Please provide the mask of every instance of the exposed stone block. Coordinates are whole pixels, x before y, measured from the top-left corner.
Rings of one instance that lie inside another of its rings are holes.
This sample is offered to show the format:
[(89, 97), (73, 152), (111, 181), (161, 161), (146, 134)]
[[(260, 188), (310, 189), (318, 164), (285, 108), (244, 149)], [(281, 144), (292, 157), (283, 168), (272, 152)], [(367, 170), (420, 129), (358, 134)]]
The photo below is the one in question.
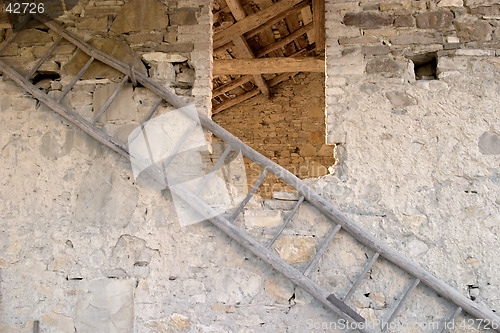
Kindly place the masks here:
[(123, 6), (111, 26), (110, 31), (114, 33), (120, 33), (135, 32), (153, 30), (160, 30), (166, 28), (169, 23), (166, 6), (160, 2), (155, 0), (132, 0)]
[(451, 11), (445, 10), (441, 10), (437, 11), (433, 11), (424, 13), (417, 15), (416, 19), (417, 27), (425, 29), (442, 29), (449, 28), (451, 24), (453, 19), (453, 15)]
[(459, 7), (463, 6), (463, 0), (442, 0), (436, 5), (439, 7)]
[(300, 196), (297, 192), (277, 191), (273, 191), (273, 199), (277, 200), (292, 201), (298, 201)]
[(339, 44), (343, 45), (348, 44), (364, 44), (377, 43), (381, 41), (375, 36), (361, 36), (363, 37), (344, 38), (340, 38), (339, 40)]
[(245, 225), (250, 228), (261, 227), (275, 227), (282, 224), (283, 222), (282, 212), (278, 210), (279, 211), (275, 211), (256, 209), (258, 210), (247, 210), (244, 212), (245, 220)]
[[(90, 45), (120, 60), (125, 63), (132, 63), (135, 69), (144, 74), (147, 74), (146, 69), (139, 56), (127, 45), (121, 42), (107, 38), (99, 38), (95, 37), (88, 42)], [(99, 78), (105, 78), (114, 79), (123, 77), (123, 74), (104, 64), (99, 62), (94, 62), (81, 79), (85, 80)], [(80, 50), (75, 55), (63, 68), (65, 73), (71, 76), (76, 76), (90, 58)]]
[(381, 11), (385, 11), (400, 10), (410, 9), (412, 6), (412, 1), (410, 0), (402, 0), (398, 1), (390, 2), (385, 1), (381, 1), (379, 5)]
[(294, 287), (292, 283), (288, 280), (280, 276), (278, 280), (274, 279), (266, 279), (264, 283), (264, 290), (276, 299), (281, 302), (288, 303), (292, 297), (294, 293)]
[(384, 26), (388, 26), (392, 25), (393, 20), (392, 16), (369, 12), (362, 12), (360, 13), (349, 13), (345, 15), (343, 21), (345, 25), (350, 26), (354, 26), (370, 28), (375, 28)]
[(97, 18), (93, 17), (85, 18), (81, 20), (76, 23), (76, 27), (80, 30), (84, 30), (101, 31), (107, 29), (108, 21), (108, 17), (106, 16), (105, 16)]
[(490, 132), (485, 132), (479, 137), (478, 142), (479, 151), (483, 154), (486, 155), (500, 155), (500, 136), (494, 133)]
[(288, 210), (292, 210), (295, 205), (295, 201), (275, 200), (267, 199), (263, 201), (263, 203), (264, 207), (273, 210), (283, 210), (287, 211)]
[(415, 99), (409, 96), (404, 92), (400, 91), (391, 91), (386, 94), (386, 96), (390, 101), (393, 106), (398, 107), (403, 107), (407, 106), (416, 105), (417, 103)]
[(277, 241), (274, 247), (278, 254), (282, 259), (288, 263), (294, 263), (309, 262), (312, 258), (315, 251), (315, 238), (311, 236), (281, 236)]
[(465, 56), (495, 56), (495, 50), (472, 49), (471, 49), (457, 49), (455, 53), (456, 55)]
[(411, 33), (407, 34), (402, 34), (398, 36), (391, 38), (392, 43), (397, 45), (420, 44), (431, 44), (442, 43), (443, 39), (442, 37), (431, 33)]
[(482, 6), (474, 8), (471, 9), (471, 14), (478, 14), (490, 17), (493, 16), (499, 16), (500, 14), (500, 5), (494, 5), (492, 6)]
[(34, 29), (25, 29), (27, 30), (20, 31), (16, 37), (15, 42), (20, 46), (28, 46), (44, 44), (51, 43), (53, 40), (50, 34), (46, 32), (40, 30)]
[(135, 34), (127, 35), (125, 36), (125, 40), (130, 44), (141, 44), (145, 42), (150, 41), (157, 43), (161, 43), (163, 40), (163, 35), (160, 33), (137, 33)]
[(193, 51), (194, 47), (193, 43), (182, 43), (168, 44), (162, 43), (157, 47), (157, 51), (168, 53), (189, 53)]
[(496, 0), (464, 0), (467, 7), (472, 7), (485, 6), (497, 4), (499, 2)]
[(395, 74), (401, 72), (402, 68), (393, 58), (387, 57), (381, 58), (376, 58), (369, 61), (366, 66), (366, 72), (369, 74), (382, 73), (386, 73)]
[(455, 20), (453, 23), (456, 28), (458, 36), (461, 42), (467, 42), (477, 40), (487, 40), (491, 39), (492, 26), (488, 22), (480, 20), (472, 20), (468, 19), (468, 20), (461, 21)]
[(395, 18), (394, 25), (396, 27), (413, 27), (415, 24), (415, 19), (413, 16), (409, 15), (404, 15), (406, 16), (398, 16)]
[(178, 25), (182, 26), (189, 25), (194, 25), (198, 24), (198, 21), (196, 15), (196, 10), (194, 9), (188, 8), (184, 8), (182, 9), (178, 9), (174, 11), (173, 11), (169, 14), (170, 22), (171, 25)]
[(373, 46), (363, 45), (361, 51), (364, 55), (385, 55), (389, 53), (390, 51), (390, 47), (387, 45), (377, 45)]
[(171, 54), (160, 52), (150, 52), (152, 53), (147, 53), (142, 55), (142, 57), (145, 61), (150, 62), (160, 62), (179, 63), (184, 62), (188, 60), (187, 58), (177, 54)]
[(128, 332), (133, 331), (134, 327), (134, 303), (133, 294), (136, 281), (131, 279), (127, 280), (105, 279), (101, 279), (88, 282), (81, 286), (75, 312), (75, 328), (80, 332), (107, 332), (111, 333)]

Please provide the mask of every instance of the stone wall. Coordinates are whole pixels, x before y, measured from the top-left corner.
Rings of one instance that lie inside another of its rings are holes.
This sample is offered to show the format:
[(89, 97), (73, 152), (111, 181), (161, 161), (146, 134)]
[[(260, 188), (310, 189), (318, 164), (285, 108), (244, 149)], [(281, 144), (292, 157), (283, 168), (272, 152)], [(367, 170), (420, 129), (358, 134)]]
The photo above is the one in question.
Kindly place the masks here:
[[(337, 143), (335, 172), (315, 185), (337, 203), (341, 210), (374, 234), (418, 262), (466, 296), (500, 312), (499, 281), (495, 277), (500, 268), (498, 253), (500, 189), (499, 183), (500, 119), (497, 111), (500, 107), (500, 5), (495, 1), (482, 0), (436, 1), (327, 1), (327, 122), (328, 142)], [(425, 307), (413, 309), (412, 315), (422, 315)]]
[[(106, 52), (125, 62), (132, 62), (137, 69), (148, 74), (176, 94), (187, 97), (201, 110), (209, 116), (211, 111), (211, 40), (210, 33), (211, 24), (210, 5), (205, 1), (198, 0), (188, 1), (159, 1), (155, 0), (135, 1), (117, 1), (81, 1), (67, 13), (56, 19), (63, 27), (97, 48)], [(10, 57), (5, 61), (26, 73), (36, 61), (43, 56), (57, 37), (39, 26), (22, 32), (2, 55)], [(64, 42), (55, 50), (54, 55), (41, 69), (46, 75), (63, 69), (61, 84), (55, 83), (50, 87), (50, 91), (56, 91), (69, 82), (85, 64), (89, 58), (80, 54), (76, 54), (73, 46)], [(92, 65), (90, 70), (83, 78), (88, 80), (106, 78), (119, 82), (118, 73), (101, 72), (103, 68)], [(0, 41), (9, 37), (12, 31), (4, 11), (0, 16), (2, 22), (0, 26)], [(95, 88), (88, 87), (86, 102), (79, 98), (79, 106), (89, 108)], [(44, 85), (51, 85), (47, 79)], [(101, 81), (100, 84), (106, 85), (106, 81)]]
[[(329, 321), (332, 315), (311, 298), (206, 222), (181, 229), (169, 191), (163, 192), (137, 184), (130, 169), (130, 162), (105, 148), (29, 96), (7, 78), (0, 76), (0, 227), (0, 331), (8, 333), (32, 333), (35, 321), (39, 321), (40, 332), (148, 332), (273, 332), (294, 329), (305, 332), (310, 319)], [(174, 1), (156, 2), (137, 0), (132, 2), (112, 1), (82, 1), (58, 22), (93, 45), (132, 63), (136, 69), (146, 71), (172, 91), (195, 102), (207, 111), (210, 91), (210, 11), (206, 1)], [(303, 266), (313, 255), (328, 224), (305, 204), (296, 216), (297, 230), (286, 230), (283, 237), (276, 242), (275, 251), (291, 264)], [(92, 119), (120, 81), (121, 75), (102, 66), (93, 66), (63, 102), (87, 119)], [(156, 100), (140, 86), (133, 87), (128, 83), (103, 119), (104, 130), (124, 141)], [(35, 79), (37, 85), (56, 98), (87, 59), (66, 42), (59, 46)], [(283, 200), (254, 202), (236, 222), (256, 237), (264, 235), (266, 241), (275, 232), (296, 200), (285, 195)], [(26, 73), (53, 43), (56, 37), (39, 26), (24, 32), (8, 51), (4, 60)], [(140, 2), (158, 11), (140, 16), (141, 10), (130, 10)], [(12, 34), (7, 25), (2, 25), (1, 40)], [(153, 16), (158, 18), (164, 27), (148, 20)], [(147, 25), (133, 28), (126, 21)], [(165, 106), (158, 113), (170, 110)]]
[[(210, 332), (345, 331), (331, 328), (339, 319), (206, 222), (180, 228), (169, 191), (162, 192), (136, 184), (130, 169), (130, 162), (109, 151), (41, 105), (4, 77), (0, 77), (0, 264), (0, 332), (31, 332), (35, 320), (40, 321), (41, 332)], [(342, 25), (347, 14), (361, 12), (363, 7), (374, 14), (399, 15), (398, 8), (382, 14), (386, 4), (329, 1), (327, 5), (328, 43), (327, 115), (330, 142), (338, 143), (336, 175), (307, 181), (363, 226), (446, 281), (466, 295), (498, 311), (498, 202), (500, 197), (498, 187), (498, 57), (492, 56), (491, 45), (467, 44), (437, 55), (437, 80), (415, 80), (410, 61), (392, 49), (385, 55), (362, 55), (363, 39), (339, 45), (341, 38), (359, 38), (366, 28)], [(61, 20), (65, 27), (98, 46), (104, 43), (107, 51), (124, 53), (138, 69), (141, 65), (168, 88), (193, 99), (201, 108), (210, 89), (210, 29), (197, 28), (210, 22), (210, 11), (205, 1), (163, 1), (170, 26), (125, 32), (126, 27), (117, 28), (121, 11), (132, 2), (110, 1), (83, 1)], [(341, 232), (310, 277), (339, 296), (345, 294), (372, 253)], [(320, 245), (331, 226), (316, 210), (304, 203), (272, 250), (298, 269), (303, 269)], [(381, 261), (348, 303), (365, 317), (387, 319), (410, 279)], [(275, 199), (252, 203), (236, 223), (265, 244), (277, 230), (298, 198), (281, 192)], [(155, 100), (142, 89), (127, 85), (119, 104), (106, 114), (107, 131), (124, 139)], [(89, 119), (121, 78), (111, 71), (107, 80), (100, 78), (102, 69), (93, 69), (65, 102)], [(439, 323), (453, 308), (420, 286), (408, 304), (409, 311), (397, 321)], [(84, 62), (70, 45), (61, 45), (43, 72), (51, 76), (62, 67), (61, 78), (40, 77), (37, 84), (54, 96), (60, 94), (73, 68), (70, 62)], [(22, 43), (9, 50), (11, 63), (26, 69), (40, 57), (55, 37), (37, 28), (24, 37), (36, 39), (34, 49)], [(472, 8), (482, 8), (479, 1), (465, 1), (466, 7), (444, 7), (471, 18)], [(424, 32), (421, 27), (395, 28), (391, 20), (391, 26), (372, 30), (372, 34), (407, 31)], [(378, 67), (389, 71), (365, 73), (367, 62), (379, 58)], [(495, 2), (485, 2), (484, 10), (496, 10)], [(432, 3), (414, 1), (426, 6), (415, 10), (427, 12)], [(0, 40), (11, 34), (2, 27)], [(490, 36), (496, 36), (493, 17)]]
[[(333, 164), (333, 146), (325, 144), (325, 112), (324, 75), (320, 73), (298, 74), (291, 79), (282, 83), (274, 89), (272, 99), (268, 100), (263, 96), (258, 96), (215, 115), (213, 120), (259, 152), (287, 169), (302, 179), (324, 176)], [(274, 191), (284, 190), (283, 186), (274, 179), (266, 179), (263, 188), (268, 197)], [(251, 185), (259, 176), (260, 170), (254, 166), (248, 165), (248, 180)]]

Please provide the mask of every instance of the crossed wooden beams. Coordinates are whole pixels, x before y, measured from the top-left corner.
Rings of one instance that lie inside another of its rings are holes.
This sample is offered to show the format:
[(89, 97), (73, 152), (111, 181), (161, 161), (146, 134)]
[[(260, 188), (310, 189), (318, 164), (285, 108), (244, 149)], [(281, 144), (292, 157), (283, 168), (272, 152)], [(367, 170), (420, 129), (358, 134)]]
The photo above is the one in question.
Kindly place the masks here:
[[(213, 97), (218, 96), (246, 83), (253, 79), (258, 87), (254, 89), (214, 107), (212, 113), (214, 114), (235, 105), (260, 93), (268, 97), (270, 96), (269, 86), (273, 86), (287, 79), (296, 72), (325, 72), (324, 58), (306, 57), (313, 51), (310, 47), (297, 52), (289, 57), (279, 57), (265, 58), (265, 55), (273, 51), (278, 50), (310, 30), (314, 30), (315, 38), (314, 46), (319, 50), (323, 50), (325, 46), (325, 22), (324, 18), (325, 10), (325, 0), (312, 0), (313, 16), (313, 22), (304, 26), (285, 37), (259, 50), (255, 54), (247, 44), (246, 39), (256, 35), (272, 26), (289, 15), (296, 13), (305, 7), (310, 5), (310, 0), (282, 0), (259, 12), (247, 16), (239, 0), (225, 0), (236, 22), (235, 24), (214, 35), (214, 52), (226, 48), (232, 43), (246, 59), (214, 60), (213, 69), (213, 75), (244, 75), (244, 76), (214, 90)], [(276, 74), (280, 74), (267, 83), (261, 74)]]

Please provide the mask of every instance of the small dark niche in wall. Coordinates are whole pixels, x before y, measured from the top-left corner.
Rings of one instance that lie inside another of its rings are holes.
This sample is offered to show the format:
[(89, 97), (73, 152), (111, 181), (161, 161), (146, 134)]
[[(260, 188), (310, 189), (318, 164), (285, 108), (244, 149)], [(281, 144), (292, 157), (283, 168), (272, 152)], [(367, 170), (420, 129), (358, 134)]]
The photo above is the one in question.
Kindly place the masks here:
[(434, 51), (429, 53), (421, 54), (410, 57), (414, 64), (414, 69), (416, 80), (437, 80), (437, 55)]

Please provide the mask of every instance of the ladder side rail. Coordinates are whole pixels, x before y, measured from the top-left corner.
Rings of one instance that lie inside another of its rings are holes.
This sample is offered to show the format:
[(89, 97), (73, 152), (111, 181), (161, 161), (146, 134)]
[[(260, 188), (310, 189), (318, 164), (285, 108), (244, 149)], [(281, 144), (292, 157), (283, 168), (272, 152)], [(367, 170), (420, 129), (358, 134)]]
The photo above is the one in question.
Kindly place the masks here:
[[(379, 254), (384, 258), (430, 287), (439, 295), (449, 300), (474, 317), (487, 320), (495, 327), (499, 328), (495, 330), (500, 333), (500, 318), (484, 305), (473, 302), (449, 285), (404, 256), (391, 247), (382, 242), (366, 231), (344, 215), (330, 203), (290, 172), (251, 148), (219, 125), (214, 122), (198, 110), (199, 119), (202, 126), (227, 143), (240, 150), (243, 155), (262, 167), (267, 169), (279, 178), (294, 188), (301, 194), (314, 206), (334, 222), (341, 225), (347, 232), (361, 243)], [(45, 22), (46, 25), (80, 48), (81, 50), (125, 74), (129, 73), (130, 69), (122, 62), (94, 48), (70, 34), (52, 22)], [(164, 99), (173, 106), (178, 108), (189, 105), (184, 100), (169, 92), (160, 85), (145, 75), (136, 71), (137, 81)]]
[[(121, 72), (126, 75), (130, 75), (131, 71), (129, 65), (103, 52), (96, 49), (81, 39), (66, 31), (53, 22), (49, 21), (43, 23), (53, 31), (62, 36), (67, 40), (72, 43), (89, 56)], [(190, 105), (186, 101), (174, 94), (168, 91), (158, 83), (151, 79), (146, 75), (133, 69), (137, 82), (138, 82), (162, 98), (171, 105), (176, 108), (181, 108)], [(37, 16), (41, 16), (38, 13)]]
[(35, 98), (53, 110), (64, 118), (78, 127), (102, 144), (108, 147), (122, 156), (129, 158), (130, 156), (127, 150), (122, 143), (118, 142), (117, 140), (94, 127), (86, 120), (66, 107), (58, 103), (27, 80), (4, 62), (0, 59), (0, 70), (20, 86), (28, 92)]
[[(341, 302), (346, 308), (342, 311), (327, 299), (330, 295), (327, 291), (302, 274), (302, 273), (285, 262), (275, 254), (243, 231), (234, 226), (231, 222), (221, 215), (216, 215), (215, 211), (194, 194), (184, 189), (182, 185), (178, 184), (170, 189), (186, 202), (190, 203), (192, 207), (204, 216), (215, 216), (208, 219), (214, 225), (245, 248), (264, 261), (269, 264), (276, 270), (291, 280), (296, 285), (303, 289), (322, 303), (326, 307), (334, 312), (342, 318), (350, 322), (366, 323), (365, 319)], [(360, 332), (372, 332), (367, 329), (360, 329)]]
[(226, 130), (199, 112), (200, 120), (203, 127), (221, 139), (242, 152), (242, 155), (248, 158), (260, 166), (267, 169), (279, 178), (297, 190), (310, 203), (321, 212), (335, 223), (341, 225), (343, 229), (363, 245), (378, 253), (384, 258), (407, 273), (416, 278), (432, 289), (439, 295), (449, 300), (456, 305), (462, 307), (464, 311), (468, 313), (474, 317), (488, 320), (495, 327), (499, 327), (496, 331), (500, 333), (500, 318), (484, 305), (473, 302), (446, 283), (427, 271), (419, 265), (398, 252), (393, 248), (376, 238), (342, 213), (329, 202), (308, 186), (297, 177), (290, 172), (251, 148)]

